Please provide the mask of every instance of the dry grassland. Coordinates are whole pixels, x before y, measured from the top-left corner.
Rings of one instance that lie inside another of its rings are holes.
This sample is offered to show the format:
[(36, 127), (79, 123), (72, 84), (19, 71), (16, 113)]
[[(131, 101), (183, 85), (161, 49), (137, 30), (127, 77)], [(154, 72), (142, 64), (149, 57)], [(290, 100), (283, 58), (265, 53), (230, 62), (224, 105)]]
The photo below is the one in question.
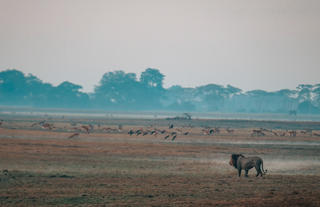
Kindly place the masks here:
[[(175, 122), (173, 128), (169, 130), (166, 122), (157, 123), (153, 121), (149, 123), (132, 120), (113, 120), (114, 124), (106, 123), (99, 120), (79, 119), (67, 120), (53, 119), (46, 121), (55, 127), (51, 130), (35, 124), (42, 120), (35, 118), (9, 118), (3, 120), (0, 131), (0, 206), (7, 206), (253, 206), (320, 206), (320, 138), (316, 135), (319, 131), (307, 132), (297, 129), (297, 136), (280, 136), (267, 132), (262, 136), (252, 136), (252, 130), (257, 128), (253, 125), (242, 128), (237, 127), (242, 124), (236, 121), (233, 128), (219, 127), (220, 133), (205, 134), (205, 128), (197, 125), (197, 121), (192, 121), (188, 124)], [(264, 159), (264, 167), (269, 172), (263, 177), (256, 177), (254, 168), (249, 173), (249, 178), (237, 177), (237, 171), (228, 164), (231, 153), (242, 153), (246, 155), (258, 155)], [(139, 131), (166, 130), (164, 134), (128, 135), (130, 130)], [(286, 131), (280, 123), (278, 129), (269, 129), (279, 134)], [(173, 142), (171, 134), (168, 139), (164, 139), (165, 135), (176, 131), (177, 137)], [(90, 124), (94, 127), (88, 133), (80, 127)], [(74, 133), (80, 133), (72, 138), (67, 138)], [(209, 123), (207, 127), (217, 128)], [(300, 128), (304, 127), (302, 122)]]

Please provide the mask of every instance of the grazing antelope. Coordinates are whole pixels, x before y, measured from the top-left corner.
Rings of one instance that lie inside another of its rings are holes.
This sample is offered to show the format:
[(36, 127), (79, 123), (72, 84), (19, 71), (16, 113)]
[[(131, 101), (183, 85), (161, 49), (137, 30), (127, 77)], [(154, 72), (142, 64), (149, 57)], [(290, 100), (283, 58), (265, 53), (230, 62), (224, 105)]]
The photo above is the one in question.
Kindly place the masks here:
[(229, 127), (225, 130), (229, 133), (233, 133), (234, 131), (235, 130), (231, 129)]
[(76, 136), (79, 136), (79, 133), (75, 133), (71, 135), (67, 138), (72, 138)]
[(41, 125), (42, 128), (52, 130), (54, 128), (51, 124), (47, 123), (45, 123)]
[(290, 130), (292, 131), (288, 131), (289, 135), (290, 136), (295, 137), (297, 133), (296, 132), (295, 130)]
[(282, 136), (286, 136), (286, 132), (280, 132), (279, 135)]
[(37, 125), (40, 125), (41, 126), (47, 122), (44, 120), (36, 123), (34, 123), (30, 126), (33, 127)]
[(82, 125), (81, 128), (85, 130), (87, 133), (88, 135), (89, 133), (89, 127), (85, 125)]
[(305, 130), (301, 130), (300, 133), (303, 134), (307, 134), (307, 131)]
[(251, 136), (265, 136), (265, 132), (264, 134), (261, 129), (259, 130), (252, 130)]

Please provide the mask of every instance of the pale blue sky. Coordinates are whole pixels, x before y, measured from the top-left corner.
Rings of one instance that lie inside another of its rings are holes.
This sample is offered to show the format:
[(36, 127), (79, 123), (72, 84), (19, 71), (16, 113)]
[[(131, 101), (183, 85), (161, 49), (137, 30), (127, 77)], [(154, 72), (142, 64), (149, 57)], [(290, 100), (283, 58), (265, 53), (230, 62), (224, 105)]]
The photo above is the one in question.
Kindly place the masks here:
[(85, 91), (91, 91), (106, 71), (122, 70), (139, 74), (147, 68), (158, 68), (165, 76), (165, 86), (179, 85), (192, 87), (212, 83), (225, 85), (230, 84), (245, 90), (259, 89), (274, 90), (285, 88), (294, 88), (301, 83), (320, 83), (320, 0), (213, 0), (96, 0), (0, 0), (0, 70), (15, 68), (27, 73), (32, 73), (41, 79), (55, 85), (65, 80), (83, 85)]

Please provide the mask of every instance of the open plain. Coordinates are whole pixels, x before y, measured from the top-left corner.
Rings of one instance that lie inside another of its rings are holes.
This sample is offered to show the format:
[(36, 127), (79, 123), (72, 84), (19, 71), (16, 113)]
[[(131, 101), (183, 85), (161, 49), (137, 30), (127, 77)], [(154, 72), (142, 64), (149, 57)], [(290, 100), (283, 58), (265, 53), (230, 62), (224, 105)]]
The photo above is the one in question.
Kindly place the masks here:
[[(154, 119), (113, 119), (74, 117), (10, 116), (1, 116), (0, 135), (0, 206), (7, 206), (253, 206), (320, 206), (320, 122), (274, 122), (230, 120), (176, 120)], [(257, 155), (264, 159), (264, 168), (269, 171), (262, 177), (255, 177), (255, 169), (249, 170), (249, 178), (237, 177), (237, 171), (228, 164), (231, 153), (241, 153), (246, 156)]]

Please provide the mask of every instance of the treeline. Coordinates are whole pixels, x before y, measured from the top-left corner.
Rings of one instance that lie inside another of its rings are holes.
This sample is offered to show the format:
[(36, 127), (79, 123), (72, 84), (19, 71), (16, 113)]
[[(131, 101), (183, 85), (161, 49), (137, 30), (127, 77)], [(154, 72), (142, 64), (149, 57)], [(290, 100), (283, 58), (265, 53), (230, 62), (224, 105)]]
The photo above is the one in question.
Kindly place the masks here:
[(105, 73), (92, 93), (85, 93), (81, 91), (82, 86), (67, 81), (63, 82), (57, 86), (42, 81), (34, 75), (30, 74), (26, 75), (20, 71), (16, 70), (7, 70), (0, 72), (0, 105), (21, 106), (48, 108), (67, 108), (90, 109), (144, 111), (156, 110), (175, 111), (182, 111), (244, 113), (301, 113), (305, 114), (312, 113), (320, 113), (320, 84), (312, 85), (304, 84), (300, 85), (294, 90), (284, 89), (272, 92), (268, 92), (261, 90), (254, 90), (245, 92), (238, 88), (228, 85), (226, 87), (214, 84), (210, 84), (193, 88), (185, 88), (177, 85), (169, 88), (163, 88), (164, 75), (159, 70), (149, 68), (141, 73), (139, 80), (135, 73), (126, 73), (122, 71), (115, 71)]

